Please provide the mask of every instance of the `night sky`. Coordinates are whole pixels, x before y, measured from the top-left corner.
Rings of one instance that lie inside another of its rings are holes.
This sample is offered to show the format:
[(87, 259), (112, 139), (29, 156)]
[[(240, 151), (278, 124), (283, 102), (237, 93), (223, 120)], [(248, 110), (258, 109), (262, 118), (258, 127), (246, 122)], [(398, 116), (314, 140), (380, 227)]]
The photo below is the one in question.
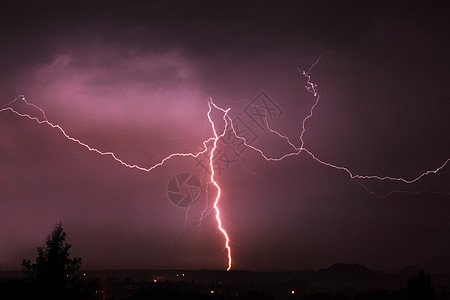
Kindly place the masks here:
[[(0, 9), (0, 107), (24, 93), (26, 99), (44, 109), (49, 121), (61, 125), (68, 134), (102, 151), (112, 151), (125, 162), (149, 168), (173, 152), (198, 152), (204, 140), (214, 136), (207, 118), (209, 96), (222, 108), (231, 108), (229, 115), (252, 137), (252, 145), (263, 150), (268, 156), (279, 157), (292, 150), (284, 140), (269, 132), (251, 113), (250, 103), (257, 105), (263, 96), (275, 111), (267, 119), (270, 127), (289, 137), (298, 148), (302, 122), (316, 98), (305, 89), (306, 79), (302, 74), (320, 57), (319, 63), (311, 70), (311, 80), (319, 86), (320, 102), (306, 124), (305, 147), (323, 161), (348, 168), (356, 174), (413, 178), (441, 166), (450, 156), (450, 22), (448, 1), (317, 1), (278, 2), (270, 5), (255, 1), (127, 2), (15, 2)], [(174, 158), (149, 173), (124, 167), (109, 157), (96, 154), (65, 138), (58, 130), (16, 115), (8, 110), (0, 112), (0, 270), (18, 270), (23, 258), (33, 259), (55, 224), (61, 220), (72, 246), (71, 255), (83, 257), (83, 269), (104, 268), (163, 269), (226, 269), (224, 242), (210, 206), (216, 192), (212, 185), (205, 191), (208, 176), (200, 159)], [(398, 271), (409, 265), (424, 267), (427, 272), (450, 272), (450, 164), (412, 184), (375, 180), (352, 180), (346, 172), (321, 165), (304, 152), (277, 162), (268, 162), (252, 149), (236, 149), (224, 139), (219, 144), (216, 178), (222, 189), (220, 206), (223, 225), (230, 235), (234, 269), (261, 270), (300, 270), (325, 268), (336, 262), (362, 264), (375, 270)], [(169, 202), (168, 182), (178, 173), (190, 173), (201, 181), (201, 195), (188, 211)], [(19, 100), (10, 107), (43, 119), (40, 112)], [(211, 112), (218, 130), (225, 128), (219, 111)], [(199, 225), (201, 213), (206, 207), (206, 214)]]

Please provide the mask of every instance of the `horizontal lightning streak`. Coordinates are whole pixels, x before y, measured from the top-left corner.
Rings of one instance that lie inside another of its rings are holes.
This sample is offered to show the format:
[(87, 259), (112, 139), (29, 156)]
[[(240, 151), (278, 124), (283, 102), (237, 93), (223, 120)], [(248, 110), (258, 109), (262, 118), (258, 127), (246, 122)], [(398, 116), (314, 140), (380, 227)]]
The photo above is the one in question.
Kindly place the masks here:
[(63, 128), (59, 124), (54, 124), (46, 119), (40, 121), (38, 118), (25, 113), (21, 113), (10, 107), (6, 107), (1, 109), (0, 108), (0, 112), (6, 111), (10, 111), (18, 116), (27, 118), (39, 124), (44, 124), (49, 126), (60, 131), (66, 139), (70, 140), (76, 143), (90, 151), (94, 152), (103, 156), (109, 156), (122, 165), (128, 168), (135, 169), (146, 172), (149, 172), (158, 167), (163, 165), (165, 162), (174, 157), (197, 157), (203, 153), (207, 152), (207, 143), (215, 138), (210, 138), (203, 142), (204, 149), (202, 151), (195, 153), (175, 153), (171, 154), (163, 159), (158, 163), (152, 166), (147, 168), (134, 164), (129, 164), (117, 157), (113, 152), (109, 151), (102, 151), (90, 146), (82, 141), (67, 134)]

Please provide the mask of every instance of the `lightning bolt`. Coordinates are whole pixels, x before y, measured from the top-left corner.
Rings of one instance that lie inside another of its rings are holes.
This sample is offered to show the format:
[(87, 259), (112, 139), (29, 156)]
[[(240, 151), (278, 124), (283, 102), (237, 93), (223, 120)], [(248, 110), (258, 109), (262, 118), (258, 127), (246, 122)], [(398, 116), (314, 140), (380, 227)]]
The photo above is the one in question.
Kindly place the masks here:
[[(312, 82), (311, 72), (315, 66), (319, 63), (320, 56), (311, 66), (307, 71), (300, 72), (307, 79), (305, 89), (313, 95), (314, 101), (307, 116), (301, 121), (301, 131), (299, 136), (300, 146), (296, 146), (287, 136), (271, 128), (267, 119), (268, 115), (267, 111), (264, 119), (266, 128), (273, 134), (277, 135), (281, 139), (285, 141), (293, 150), (278, 157), (270, 157), (264, 153), (262, 149), (248, 144), (244, 137), (238, 135), (233, 125), (232, 120), (229, 115), (231, 108), (224, 109), (219, 106), (210, 98), (208, 104), (207, 118), (211, 126), (213, 136), (201, 142), (203, 146), (200, 151), (187, 153), (179, 152), (173, 153), (165, 157), (158, 162), (148, 167), (140, 166), (136, 164), (130, 164), (121, 159), (111, 151), (103, 151), (90, 146), (86, 143), (76, 138), (69, 135), (60, 125), (52, 123), (48, 120), (44, 110), (32, 103), (27, 101), (24, 95), (20, 95), (16, 98), (8, 103), (0, 107), (0, 113), (5, 112), (10, 112), (20, 117), (26, 118), (40, 125), (46, 125), (59, 131), (66, 139), (76, 143), (90, 151), (98, 154), (102, 156), (107, 156), (125, 167), (145, 172), (149, 172), (161, 166), (170, 159), (178, 157), (197, 157), (209, 152), (209, 162), (210, 176), (206, 191), (207, 195), (209, 186), (213, 186), (216, 190), (216, 195), (213, 204), (218, 230), (222, 233), (224, 240), (224, 249), (227, 253), (228, 262), (227, 267), (227, 271), (231, 269), (232, 265), (232, 259), (230, 241), (229, 235), (223, 226), (219, 204), (222, 194), (222, 190), (216, 178), (213, 163), (218, 141), (225, 136), (227, 130), (231, 130), (234, 136), (242, 142), (247, 147), (259, 153), (264, 160), (271, 162), (277, 162), (292, 156), (298, 156), (301, 152), (305, 152), (308, 156), (321, 165), (345, 172), (348, 176), (362, 186), (369, 193), (379, 196), (375, 193), (370, 191), (357, 180), (374, 179), (382, 181), (391, 181), (411, 184), (418, 181), (425, 176), (438, 173), (449, 164), (450, 158), (444, 161), (441, 165), (434, 169), (428, 170), (412, 178), (408, 179), (400, 177), (395, 177), (375, 175), (360, 175), (352, 172), (349, 168), (325, 161), (321, 159), (305, 147), (304, 137), (308, 120), (312, 118), (315, 109), (319, 103), (320, 97), (318, 90), (317, 84)], [(12, 107), (17, 101), (22, 101), (28, 106), (36, 110), (41, 114), (40, 118), (34, 116), (28, 113), (22, 113)], [(213, 109), (222, 113), (223, 129), (220, 133), (216, 128), (216, 124), (211, 116)], [(393, 191), (379, 197), (386, 197), (393, 193), (404, 192), (411, 194), (416, 194), (424, 192), (432, 192), (428, 190), (422, 190), (417, 192), (399, 191)], [(200, 218), (200, 223), (205, 216), (206, 207)], [(449, 195), (450, 193), (441, 192), (443, 193), (435, 192), (444, 195)], [(212, 143), (212, 147), (207, 146)]]
[[(211, 98), (208, 103), (208, 108), (207, 117), (212, 129), (213, 134), (212, 138), (204, 142), (204, 146), (205, 144), (212, 140), (213, 144), (210, 152), (209, 159), (210, 179), (209, 183), (213, 185), (217, 189), (216, 195), (213, 206), (215, 212), (215, 216), (217, 223), (217, 227), (222, 234), (225, 240), (224, 248), (225, 248), (227, 252), (228, 263), (226, 271), (229, 271), (232, 266), (232, 260), (230, 243), (230, 239), (226, 230), (224, 229), (220, 215), (219, 203), (222, 192), (221, 188), (215, 177), (215, 170), (213, 162), (214, 160), (214, 155), (217, 148), (217, 144), (220, 138), (221, 138), (226, 134), (228, 126), (228, 113), (230, 109), (222, 109), (215, 104)], [(224, 127), (223, 131), (219, 135), (217, 132), (215, 123), (212, 119), (211, 114), (213, 106), (216, 110), (220, 110), (223, 114), (222, 120), (224, 121)], [(185, 226), (183, 227), (182, 232), (187, 226), (187, 217), (191, 206), (189, 206), (186, 212)], [(200, 224), (205, 215), (207, 208), (202, 211), (200, 218), (199, 223)], [(205, 200), (208, 201), (208, 188), (206, 191), (207, 195)], [(201, 152), (201, 154), (205, 152)]]
[[(217, 221), (218, 227), (225, 239), (225, 247), (227, 250), (228, 264), (227, 271), (231, 269), (232, 265), (231, 247), (229, 246), (230, 241), (229, 237), (225, 229), (223, 228), (222, 223), (220, 216), (220, 210), (218, 205), (222, 191), (219, 185), (215, 179), (215, 171), (213, 165), (214, 153), (217, 148), (217, 143), (219, 139), (224, 136), (228, 127), (228, 123), (227, 119), (229, 119), (228, 114), (230, 108), (224, 110), (215, 105), (210, 97), (210, 102), (207, 103), (209, 108), (208, 113), (208, 119), (211, 125), (213, 131), (214, 137), (213, 147), (211, 151), (210, 156), (209, 164), (211, 173), (210, 178), (211, 181), (217, 190), (217, 194), (213, 206), (215, 210), (216, 214), (215, 216)], [(212, 106), (224, 112), (223, 117), (225, 124), (223, 132), (219, 135), (218, 135), (215, 127), (215, 123), (212, 121), (211, 116)]]
[(20, 95), (15, 99), (9, 103), (14, 103), (19, 99), (23, 100), (26, 104), (36, 108), (43, 113), (44, 119), (42, 120), (29, 114), (25, 113), (21, 113), (9, 106), (7, 106), (8, 104), (0, 109), (0, 113), (5, 111), (9, 111), (21, 117), (27, 118), (39, 124), (44, 124), (49, 126), (60, 131), (65, 138), (76, 143), (90, 151), (98, 154), (104, 156), (108, 156), (112, 157), (115, 161), (128, 168), (133, 169), (137, 169), (145, 172), (149, 172), (156, 168), (161, 166), (167, 161), (175, 157), (197, 157), (202, 154), (206, 153), (208, 150), (207, 144), (215, 138), (209, 138), (203, 142), (203, 150), (196, 153), (173, 153), (164, 158), (159, 162), (149, 167), (144, 167), (134, 164), (130, 164), (117, 157), (113, 152), (109, 151), (102, 151), (96, 148), (92, 147), (78, 139), (71, 136), (59, 125), (51, 122), (46, 118), (43, 110), (37, 106), (26, 101), (24, 95)]
[[(286, 141), (286, 142), (292, 149), (292, 151), (278, 157), (270, 157), (265, 154), (263, 150), (247, 143), (246, 139), (243, 137), (238, 135), (232, 123), (231, 118), (228, 117), (234, 135), (243, 142), (245, 146), (257, 152), (267, 161), (271, 161), (278, 162), (292, 156), (298, 156), (303, 151), (307, 154), (314, 160), (320, 164), (337, 170), (346, 172), (351, 179), (374, 179), (382, 181), (396, 181), (411, 184), (418, 181), (425, 176), (437, 173), (449, 164), (450, 157), (435, 169), (428, 170), (410, 179), (406, 179), (401, 177), (397, 177), (374, 175), (360, 175), (352, 172), (349, 168), (325, 161), (317, 157), (316, 155), (306, 148), (303, 138), (306, 132), (306, 124), (309, 119), (312, 118), (315, 109), (319, 103), (320, 97), (318, 90), (318, 85), (311, 81), (311, 72), (315, 66), (319, 63), (321, 56), (313, 63), (307, 71), (302, 71), (303, 76), (307, 78), (305, 89), (312, 94), (315, 100), (309, 111), (309, 113), (302, 121), (301, 132), (299, 138), (301, 144), (299, 148), (285, 135), (271, 128), (268, 122), (268, 115), (267, 111), (264, 119), (266, 128), (273, 134)], [(266, 108), (258, 107), (264, 110)], [(402, 191), (393, 191), (397, 193)]]

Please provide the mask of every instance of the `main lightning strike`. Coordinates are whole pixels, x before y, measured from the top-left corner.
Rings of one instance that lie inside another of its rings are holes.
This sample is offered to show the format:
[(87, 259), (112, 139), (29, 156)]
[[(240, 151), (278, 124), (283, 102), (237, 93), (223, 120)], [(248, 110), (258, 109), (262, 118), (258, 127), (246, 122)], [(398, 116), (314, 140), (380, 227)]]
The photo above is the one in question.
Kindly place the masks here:
[(213, 131), (214, 137), (213, 147), (211, 151), (209, 163), (210, 167), (211, 174), (210, 179), (213, 184), (217, 190), (217, 194), (213, 206), (216, 213), (216, 217), (218, 228), (222, 233), (225, 239), (225, 247), (227, 250), (228, 263), (227, 272), (232, 268), (232, 262), (231, 249), (229, 245), (230, 241), (229, 237), (225, 229), (223, 228), (222, 223), (220, 216), (220, 211), (218, 205), (222, 191), (219, 185), (215, 179), (215, 171), (213, 165), (214, 153), (217, 148), (217, 143), (219, 139), (225, 135), (228, 125), (227, 119), (230, 108), (226, 110), (220, 109), (224, 112), (223, 119), (225, 123), (223, 132), (220, 136), (216, 133), (215, 124), (212, 120), (210, 115), (212, 109), (211, 104), (213, 104), (215, 108), (219, 108), (212, 102), (211, 98), (208, 104), (209, 109), (207, 115)]

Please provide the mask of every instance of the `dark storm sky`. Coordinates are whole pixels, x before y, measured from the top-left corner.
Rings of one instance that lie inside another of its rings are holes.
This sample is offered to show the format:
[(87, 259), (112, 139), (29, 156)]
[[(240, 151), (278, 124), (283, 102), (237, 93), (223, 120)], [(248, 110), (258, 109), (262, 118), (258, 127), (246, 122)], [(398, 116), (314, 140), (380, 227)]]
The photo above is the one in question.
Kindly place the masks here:
[[(307, 124), (306, 147), (324, 161), (348, 167), (357, 174), (413, 178), (430, 169), (436, 169), (450, 157), (450, 27), (448, 1), (405, 2), (379, 1), (308, 1), (271, 3), (198, 1), (182, 3), (170, 1), (131, 4), (46, 2), (3, 5), (0, 14), (0, 106), (17, 97), (17, 90), (45, 110), (49, 120), (63, 126), (67, 133), (101, 150), (112, 151), (127, 162), (149, 167), (170, 153), (198, 151), (202, 141), (213, 135), (206, 117), (208, 96), (222, 107), (231, 107), (231, 117), (240, 117), (258, 136), (254, 144), (275, 157), (290, 150), (283, 141), (263, 131), (245, 113), (246, 100), (252, 101), (261, 90), (267, 93), (283, 112), (269, 121), (271, 126), (290, 137), (297, 146), (302, 120), (315, 99), (304, 88), (306, 81), (296, 69), (306, 70), (319, 56), (323, 57), (311, 74), (321, 93), (321, 102)], [(204, 193), (188, 213), (187, 230), (183, 231), (186, 210), (172, 206), (166, 195), (168, 182), (176, 173), (189, 172), (200, 178), (204, 172), (192, 158), (174, 159), (150, 173), (127, 169), (109, 158), (97, 155), (64, 138), (58, 131), (4, 111), (0, 115), (0, 270), (19, 269), (22, 258), (32, 258), (56, 222), (62, 220), (74, 255), (83, 257), (83, 268), (226, 268), (222, 236), (211, 213), (196, 227), (202, 209), (207, 206)], [(408, 265), (422, 266), (428, 271), (450, 271), (450, 184), (450, 166), (411, 185), (370, 180), (358, 181), (380, 195), (396, 190), (410, 191), (377, 198), (348, 177), (347, 173), (322, 166), (304, 154), (271, 164), (249, 149), (239, 158), (226, 151), (233, 162), (217, 178), (224, 191), (220, 204), (223, 222), (231, 238), (235, 269), (268, 270), (320, 269), (336, 262), (360, 263), (374, 269), (397, 271)], [(16, 103), (15, 109), (34, 114), (38, 113)], [(222, 127), (219, 114), (214, 115), (217, 126)]]

